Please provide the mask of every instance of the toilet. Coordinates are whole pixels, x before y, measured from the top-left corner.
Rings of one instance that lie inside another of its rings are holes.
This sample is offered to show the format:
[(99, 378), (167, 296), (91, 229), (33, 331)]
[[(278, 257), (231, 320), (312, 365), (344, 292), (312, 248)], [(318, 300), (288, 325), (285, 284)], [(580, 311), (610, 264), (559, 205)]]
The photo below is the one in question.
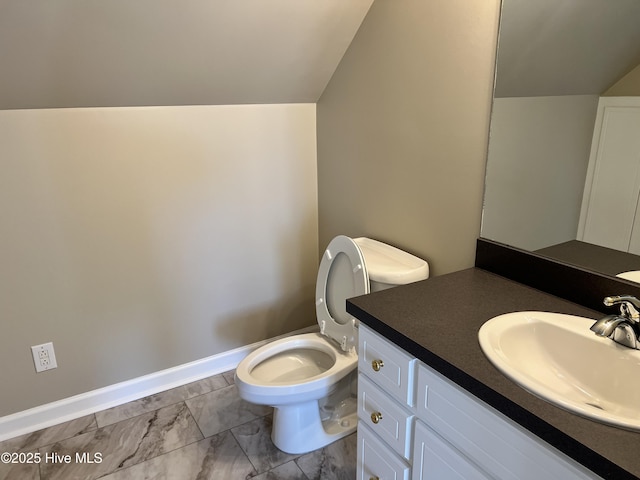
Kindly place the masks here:
[(235, 372), (235, 383), (241, 398), (251, 403), (274, 406), (271, 438), (276, 447), (287, 453), (299, 454), (318, 449), (355, 431), (357, 424), (357, 366), (358, 322), (346, 312), (346, 299), (428, 278), (429, 270), (427, 262), (392, 246), (364, 237), (354, 239), (342, 235), (334, 238), (327, 247), (320, 263), (316, 285), (316, 313), (320, 332), (295, 335), (274, 341), (255, 350), (240, 362)]

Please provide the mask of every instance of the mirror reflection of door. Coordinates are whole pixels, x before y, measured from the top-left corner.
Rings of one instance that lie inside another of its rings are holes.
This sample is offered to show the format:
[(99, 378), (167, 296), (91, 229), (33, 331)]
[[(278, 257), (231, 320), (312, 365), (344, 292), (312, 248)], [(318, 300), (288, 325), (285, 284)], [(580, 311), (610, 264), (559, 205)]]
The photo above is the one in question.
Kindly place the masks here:
[(640, 255), (640, 218), (638, 214), (638, 200), (640, 196), (640, 97), (601, 97), (596, 120), (578, 232), (578, 240)]

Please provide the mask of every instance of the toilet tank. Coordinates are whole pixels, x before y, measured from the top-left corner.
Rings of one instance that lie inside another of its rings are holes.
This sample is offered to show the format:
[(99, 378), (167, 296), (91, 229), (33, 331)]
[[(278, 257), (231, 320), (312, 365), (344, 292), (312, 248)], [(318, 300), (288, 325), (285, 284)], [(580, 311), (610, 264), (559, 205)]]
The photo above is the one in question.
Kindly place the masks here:
[(390, 245), (365, 237), (360, 237), (353, 239), (363, 254), (370, 283), (370, 291), (373, 292), (426, 279), (429, 275), (429, 267), (426, 261)]

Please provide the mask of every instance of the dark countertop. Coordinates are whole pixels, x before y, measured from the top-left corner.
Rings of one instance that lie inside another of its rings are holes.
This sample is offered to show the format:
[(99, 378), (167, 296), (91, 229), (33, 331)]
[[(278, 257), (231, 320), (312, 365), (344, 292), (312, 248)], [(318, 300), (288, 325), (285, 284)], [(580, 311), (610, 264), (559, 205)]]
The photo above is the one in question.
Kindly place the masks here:
[(614, 276), (620, 273), (636, 270), (640, 270), (640, 256), (576, 240), (566, 242), (541, 249), (534, 252), (542, 255), (598, 272)]
[(484, 356), (477, 340), (477, 332), (481, 325), (491, 318), (504, 313), (529, 310), (558, 312), (599, 319), (603, 314), (477, 268), (473, 268), (347, 300), (347, 311), (371, 328), (482, 400), (605, 479), (640, 479), (640, 434), (591, 421), (563, 410), (529, 393), (500, 373)]

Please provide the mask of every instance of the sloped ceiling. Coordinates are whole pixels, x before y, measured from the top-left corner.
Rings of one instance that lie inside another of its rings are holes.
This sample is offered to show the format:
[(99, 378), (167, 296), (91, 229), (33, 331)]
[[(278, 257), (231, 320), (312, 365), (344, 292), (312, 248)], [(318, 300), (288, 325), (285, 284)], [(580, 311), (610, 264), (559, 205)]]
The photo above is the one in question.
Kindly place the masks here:
[(374, 0), (0, 0), (0, 109), (112, 106), (278, 103), (316, 102), (348, 47)]
[(503, 0), (498, 54), (495, 97), (513, 97), (594, 94), (601, 94), (622, 77), (640, 63), (640, 0)]

